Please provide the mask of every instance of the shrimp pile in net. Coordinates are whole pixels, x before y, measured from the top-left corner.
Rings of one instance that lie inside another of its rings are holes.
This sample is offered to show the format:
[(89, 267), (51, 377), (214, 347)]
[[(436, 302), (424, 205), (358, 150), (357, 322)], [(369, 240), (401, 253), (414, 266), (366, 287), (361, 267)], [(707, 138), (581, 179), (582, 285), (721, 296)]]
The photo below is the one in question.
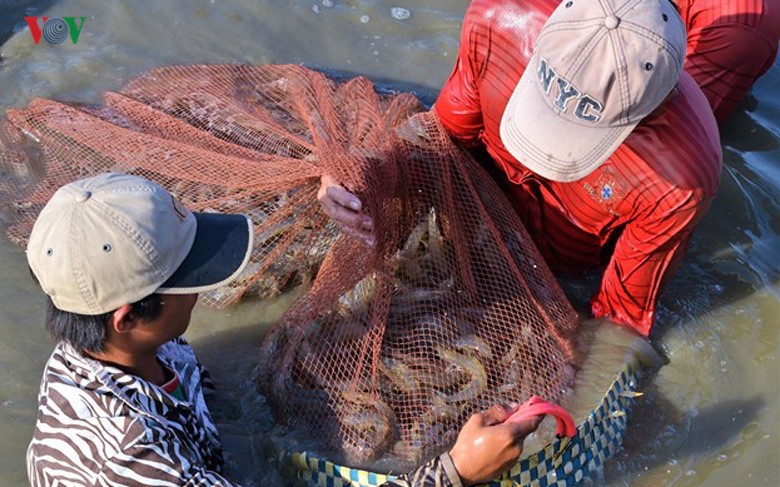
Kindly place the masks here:
[[(340, 81), (298, 65), (203, 66), (157, 68), (115, 93), (106, 93), (103, 106), (90, 106), (36, 99), (26, 109), (9, 110), (0, 128), (0, 189), (9, 238), (23, 245), (40, 210), (59, 185), (110, 170), (135, 174), (162, 184), (192, 210), (249, 214), (254, 222), (255, 246), (248, 268), (236, 282), (202, 297), (207, 304), (223, 306), (247, 297), (269, 298), (298, 285), (307, 287), (262, 342), (254, 379), (281, 424), (317, 442), (335, 458), (354, 466), (368, 466), (383, 456), (407, 465), (450, 447), (467, 416), (498, 402), (524, 402), (532, 393), (556, 401), (572, 382), (577, 317), (503, 193), (468, 153), (453, 144), (438, 121), (410, 94), (380, 93), (363, 77)], [(360, 198), (374, 223), (377, 244), (372, 247), (342, 232), (323, 213), (316, 197), (322, 174), (329, 174)]]

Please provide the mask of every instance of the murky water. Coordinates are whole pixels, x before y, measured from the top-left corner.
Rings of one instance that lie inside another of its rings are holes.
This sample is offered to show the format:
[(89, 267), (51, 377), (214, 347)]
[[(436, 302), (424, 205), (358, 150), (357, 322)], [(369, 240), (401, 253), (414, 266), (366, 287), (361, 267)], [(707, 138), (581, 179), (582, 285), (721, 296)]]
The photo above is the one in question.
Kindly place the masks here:
[[(780, 335), (780, 120), (780, 65), (776, 65), (755, 87), (754, 96), (723, 130), (725, 164), (718, 198), (697, 231), (685, 262), (661, 297), (659, 344), (671, 362), (655, 376), (633, 417), (625, 447), (608, 465), (601, 483), (612, 486), (775, 485), (780, 475), (776, 454), (780, 449), (780, 376), (777, 372)], [(25, 25), (22, 15), (88, 16), (77, 44), (34, 45), (28, 29), (17, 31), (2, 47), (3, 64), (0, 68), (0, 107), (23, 106), (36, 96), (100, 103), (101, 92), (116, 88), (150, 67), (169, 64), (204, 63), (300, 63), (373, 78), (390, 87), (412, 91), (430, 103), (450, 71), (456, 51), (465, 1), (265, 0), (237, 2), (214, 0), (109, 2), (98, 0), (29, 1), (0, 0), (0, 30)], [(228, 454), (229, 470), (237, 480), (256, 485), (274, 485), (279, 476), (269, 468), (272, 455), (263, 439), (272, 425), (263, 402), (247, 386), (256, 346), (267, 328), (289, 303), (289, 297), (277, 303), (251, 303), (224, 311), (200, 309), (187, 335), (220, 387), (221, 398), (215, 410)], [(33, 429), (38, 381), (51, 346), (42, 329), (41, 295), (29, 278), (22, 250), (0, 240), (0, 451), (0, 486), (25, 485), (24, 451)], [(600, 351), (582, 378), (578, 401), (595, 404), (601, 396), (606, 371), (617, 367), (627, 336), (611, 326), (601, 326), (596, 347)], [(592, 277), (566, 281), (567, 290), (581, 306), (597, 281)], [(403, 7), (411, 13), (408, 19), (393, 18), (391, 7)]]

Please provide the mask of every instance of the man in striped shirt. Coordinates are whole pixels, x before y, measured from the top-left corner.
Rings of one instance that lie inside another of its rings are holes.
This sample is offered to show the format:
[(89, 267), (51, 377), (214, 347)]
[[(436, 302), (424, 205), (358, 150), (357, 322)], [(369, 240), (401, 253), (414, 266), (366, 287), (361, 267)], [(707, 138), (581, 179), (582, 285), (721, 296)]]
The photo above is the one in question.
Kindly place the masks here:
[(61, 187), (41, 212), (30, 235), (26, 256), (33, 274), (48, 298), (47, 328), (57, 344), (45, 368), (39, 395), (39, 409), (34, 435), (27, 452), (28, 474), (32, 486), (65, 485), (229, 485), (220, 474), (222, 455), (217, 431), (203, 397), (212, 387), (189, 346), (179, 338), (187, 328), (198, 293), (219, 287), (234, 279), (245, 266), (251, 253), (253, 229), (250, 220), (242, 215), (193, 214), (160, 186), (135, 176), (108, 173)]
[[(682, 69), (685, 47), (685, 30), (678, 12), (668, 0), (618, 0), (607, 2), (587, 0), (474, 0), (466, 10), (457, 62), (432, 109), (453, 138), (470, 148), (487, 151), (491, 168), (550, 266), (558, 272), (577, 272), (592, 266), (607, 265), (598, 291), (591, 301), (592, 314), (630, 327), (646, 337), (651, 332), (659, 291), (681, 260), (694, 229), (710, 205), (719, 184), (721, 154), (718, 130), (710, 108), (698, 85)], [(356, 197), (325, 176), (319, 194), (324, 210), (335, 220), (363, 238), (370, 239), (371, 222), (350, 208), (361, 207)], [(644, 17), (636, 18), (636, 13), (654, 9)], [(551, 15), (567, 20), (547, 22)], [(614, 5), (614, 12), (606, 13), (606, 5)], [(580, 28), (568, 30), (566, 21)]]
[(685, 69), (698, 83), (707, 98), (718, 121), (723, 122), (738, 106), (756, 80), (770, 68), (776, 59), (780, 34), (780, 3), (775, 0), (676, 0), (688, 32), (688, 39)]
[[(47, 328), (57, 343), (43, 373), (35, 431), (27, 453), (28, 474), (31, 486), (145, 486), (224, 486), (235, 485), (221, 474), (223, 459), (218, 433), (204, 399), (214, 389), (190, 347), (180, 337), (186, 331), (197, 294), (226, 284), (238, 276), (251, 255), (253, 227), (244, 215), (197, 214), (190, 212), (161, 187), (139, 177), (110, 173), (71, 183), (59, 189), (41, 212), (32, 231), (27, 250), (29, 266), (48, 299)], [(472, 417), (463, 428), (453, 449), (389, 484), (396, 486), (461, 486), (492, 478), (517, 459), (525, 437), (539, 425), (540, 417), (504, 423), (518, 409), (498, 406)]]

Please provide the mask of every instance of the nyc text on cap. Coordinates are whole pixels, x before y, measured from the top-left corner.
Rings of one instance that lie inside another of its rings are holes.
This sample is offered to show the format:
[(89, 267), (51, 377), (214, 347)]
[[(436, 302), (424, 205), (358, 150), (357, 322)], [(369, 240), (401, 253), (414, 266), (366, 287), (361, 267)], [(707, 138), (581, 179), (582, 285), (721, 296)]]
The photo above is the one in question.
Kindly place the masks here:
[(609, 158), (641, 120), (658, 107), (678, 83), (682, 70), (686, 44), (686, 32), (681, 18), (669, 0), (563, 0), (551, 15), (538, 37), (533, 54), (504, 111), (500, 126), (502, 143), (520, 163), (547, 179), (563, 182), (575, 181), (589, 174)]

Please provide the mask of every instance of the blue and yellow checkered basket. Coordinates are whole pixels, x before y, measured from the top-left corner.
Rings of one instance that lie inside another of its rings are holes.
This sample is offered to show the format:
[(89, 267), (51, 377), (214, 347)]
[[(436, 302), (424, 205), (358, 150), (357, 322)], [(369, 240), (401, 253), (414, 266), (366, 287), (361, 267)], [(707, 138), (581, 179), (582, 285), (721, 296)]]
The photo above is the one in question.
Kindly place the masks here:
[[(600, 470), (605, 461), (621, 447), (627, 424), (627, 415), (636, 400), (638, 383), (641, 373), (640, 365), (634, 363), (626, 366), (611, 385), (600, 403), (578, 427), (574, 437), (559, 439), (549, 444), (539, 451), (517, 462), (505, 475), (486, 484), (490, 487), (525, 486), (544, 487), (551, 486), (562, 487), (576, 485)], [(299, 478), (311, 486), (326, 487), (376, 487), (394, 476), (341, 466), (305, 453), (294, 452), (283, 455), (284, 461), (296, 471)]]

